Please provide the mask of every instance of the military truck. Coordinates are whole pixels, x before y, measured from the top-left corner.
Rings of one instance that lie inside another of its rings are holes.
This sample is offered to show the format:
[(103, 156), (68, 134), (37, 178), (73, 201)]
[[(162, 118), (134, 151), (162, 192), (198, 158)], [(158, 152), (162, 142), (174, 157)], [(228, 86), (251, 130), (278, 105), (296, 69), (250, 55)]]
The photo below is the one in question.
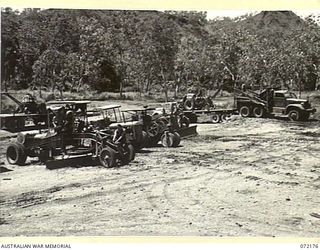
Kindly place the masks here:
[(287, 117), (291, 120), (296, 121), (304, 121), (309, 119), (310, 115), (316, 112), (316, 109), (311, 107), (310, 102), (306, 99), (300, 99), (293, 93), (286, 90), (282, 90), (271, 88), (266, 88), (259, 93), (249, 90), (245, 90), (235, 89), (235, 104), (237, 109), (242, 117), (254, 117), (259, 118), (266, 117), (279, 116), (283, 116)]

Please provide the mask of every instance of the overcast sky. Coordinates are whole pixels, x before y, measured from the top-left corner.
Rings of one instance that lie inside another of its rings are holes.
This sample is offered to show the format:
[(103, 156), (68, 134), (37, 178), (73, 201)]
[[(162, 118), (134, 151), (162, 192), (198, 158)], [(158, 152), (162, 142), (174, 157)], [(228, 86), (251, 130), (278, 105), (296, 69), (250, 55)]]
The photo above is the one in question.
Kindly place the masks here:
[[(257, 11), (247, 10), (207, 10), (207, 18), (209, 19), (213, 19), (219, 17), (228, 17), (233, 18), (247, 14), (251, 14), (249, 13), (256, 14), (258, 13), (262, 10)], [(315, 15), (320, 16), (320, 10), (301, 10), (297, 11), (293, 10), (296, 14), (304, 18), (305, 17), (309, 16), (311, 14)], [(24, 9), (22, 8), (14, 8), (14, 7), (11, 9), (17, 10), (21, 12)]]

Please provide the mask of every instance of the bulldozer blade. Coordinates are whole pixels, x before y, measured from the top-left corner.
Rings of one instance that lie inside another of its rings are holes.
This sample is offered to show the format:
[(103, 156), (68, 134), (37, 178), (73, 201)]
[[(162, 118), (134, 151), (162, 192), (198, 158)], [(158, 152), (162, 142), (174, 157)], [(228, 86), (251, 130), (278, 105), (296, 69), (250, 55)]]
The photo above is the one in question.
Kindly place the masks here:
[(46, 168), (52, 170), (52, 169), (56, 169), (68, 167), (74, 167), (74, 168), (87, 166), (91, 166), (96, 165), (95, 161), (93, 160), (91, 155), (77, 155), (75, 156), (55, 157), (55, 158), (46, 162)]
[(194, 136), (197, 135), (197, 130), (196, 132), (197, 126), (198, 125), (192, 125), (192, 126), (181, 128), (178, 130), (177, 131), (182, 139), (183, 138)]

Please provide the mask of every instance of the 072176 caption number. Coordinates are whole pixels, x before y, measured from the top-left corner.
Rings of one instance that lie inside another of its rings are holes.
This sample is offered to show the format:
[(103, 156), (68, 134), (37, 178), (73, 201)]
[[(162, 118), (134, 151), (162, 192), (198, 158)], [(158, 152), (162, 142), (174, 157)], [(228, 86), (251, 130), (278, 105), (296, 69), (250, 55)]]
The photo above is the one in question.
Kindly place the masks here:
[(318, 249), (319, 248), (319, 244), (300, 244), (300, 248), (303, 249)]

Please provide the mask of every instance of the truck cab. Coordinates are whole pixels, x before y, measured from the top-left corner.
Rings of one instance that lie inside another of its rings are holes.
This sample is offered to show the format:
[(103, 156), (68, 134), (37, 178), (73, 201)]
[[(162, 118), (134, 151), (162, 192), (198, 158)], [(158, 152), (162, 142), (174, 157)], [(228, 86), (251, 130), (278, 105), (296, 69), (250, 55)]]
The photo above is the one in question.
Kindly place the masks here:
[(288, 115), (289, 118), (293, 120), (306, 120), (309, 118), (310, 114), (315, 112), (315, 109), (311, 108), (311, 105), (307, 99), (301, 99), (297, 98), (296, 94), (293, 93), (285, 90), (275, 90), (274, 93), (273, 98), (273, 102), (272, 113), (276, 115)]

